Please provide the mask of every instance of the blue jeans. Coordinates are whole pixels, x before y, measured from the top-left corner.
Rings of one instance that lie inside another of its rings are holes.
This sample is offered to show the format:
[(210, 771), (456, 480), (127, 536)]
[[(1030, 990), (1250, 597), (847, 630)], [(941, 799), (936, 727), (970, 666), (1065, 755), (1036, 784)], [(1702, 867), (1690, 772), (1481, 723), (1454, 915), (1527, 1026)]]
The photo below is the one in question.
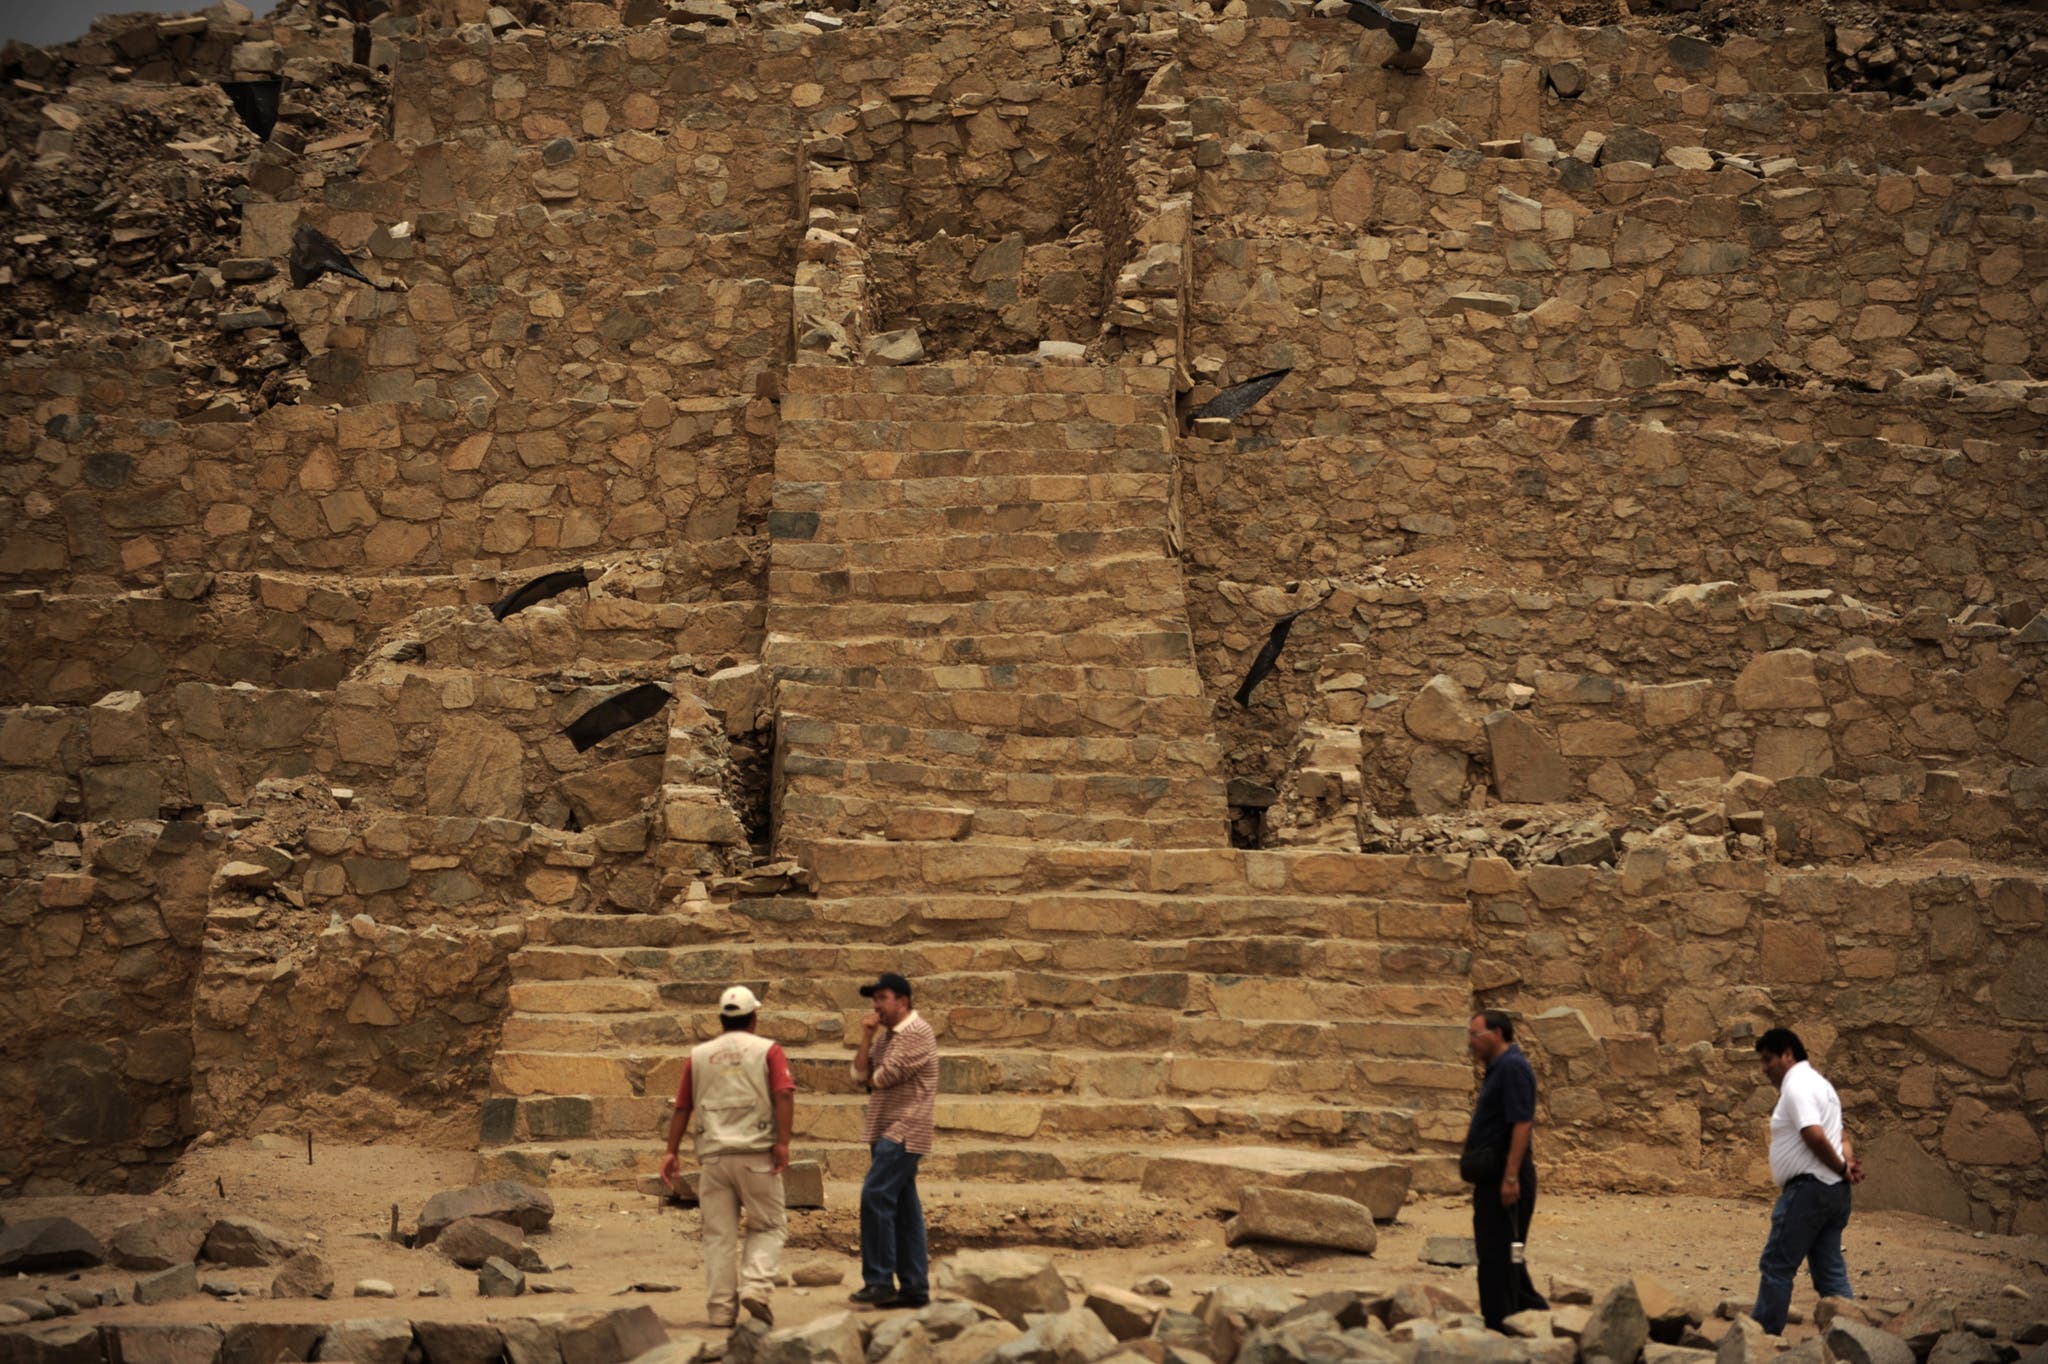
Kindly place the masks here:
[(1800, 1264), (1806, 1261), (1816, 1293), (1822, 1297), (1854, 1298), (1840, 1241), (1851, 1214), (1851, 1186), (1845, 1181), (1828, 1185), (1811, 1176), (1799, 1176), (1786, 1184), (1773, 1210), (1769, 1236), (1759, 1263), (1760, 1287), (1752, 1315), (1769, 1335), (1781, 1334), (1787, 1321), (1794, 1282)]
[(861, 1191), (861, 1251), (864, 1286), (871, 1289), (899, 1291), (904, 1297), (929, 1297), (929, 1266), (925, 1221), (915, 1179), (921, 1158), (897, 1141), (882, 1137), (871, 1147), (871, 1164)]

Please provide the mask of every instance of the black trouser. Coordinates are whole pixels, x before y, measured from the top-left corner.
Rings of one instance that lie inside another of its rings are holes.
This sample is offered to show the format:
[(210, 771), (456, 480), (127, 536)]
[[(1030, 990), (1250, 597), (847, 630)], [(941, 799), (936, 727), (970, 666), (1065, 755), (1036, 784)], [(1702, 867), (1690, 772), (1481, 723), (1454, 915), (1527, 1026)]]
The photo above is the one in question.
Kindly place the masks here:
[(1521, 1311), (1548, 1309), (1547, 1300), (1536, 1290), (1525, 1265), (1512, 1263), (1511, 1242), (1526, 1241), (1537, 1197), (1537, 1183), (1533, 1157), (1525, 1154), (1520, 1173), (1520, 1200), (1512, 1206), (1502, 1206), (1499, 1181), (1484, 1183), (1473, 1187), (1473, 1232), (1478, 1259), (1477, 1274), (1481, 1311), (1487, 1327), (1499, 1331), (1507, 1317)]

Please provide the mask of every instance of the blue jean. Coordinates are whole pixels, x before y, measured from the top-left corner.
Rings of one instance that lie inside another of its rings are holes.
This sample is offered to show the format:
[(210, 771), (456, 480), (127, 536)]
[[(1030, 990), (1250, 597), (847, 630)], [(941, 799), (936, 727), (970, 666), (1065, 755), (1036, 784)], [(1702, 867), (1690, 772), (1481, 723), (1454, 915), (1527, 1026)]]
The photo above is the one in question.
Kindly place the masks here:
[(1784, 1187), (1773, 1210), (1769, 1237), (1759, 1262), (1760, 1287), (1752, 1315), (1769, 1335), (1781, 1334), (1787, 1320), (1794, 1282), (1800, 1264), (1806, 1261), (1815, 1290), (1820, 1297), (1854, 1298), (1840, 1241), (1851, 1214), (1851, 1186), (1845, 1181), (1829, 1185), (1811, 1176), (1796, 1177)]
[(864, 1286), (921, 1298), (929, 1296), (929, 1266), (925, 1221), (915, 1179), (921, 1158), (893, 1139), (880, 1138), (871, 1147), (871, 1164), (861, 1191), (861, 1251)]

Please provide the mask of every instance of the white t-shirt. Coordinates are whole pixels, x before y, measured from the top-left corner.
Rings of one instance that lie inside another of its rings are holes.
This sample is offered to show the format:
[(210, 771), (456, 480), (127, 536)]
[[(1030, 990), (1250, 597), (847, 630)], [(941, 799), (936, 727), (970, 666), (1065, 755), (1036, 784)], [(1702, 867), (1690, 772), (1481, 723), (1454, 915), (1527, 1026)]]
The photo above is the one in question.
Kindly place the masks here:
[(1838, 1154), (1841, 1150), (1842, 1124), (1840, 1101), (1835, 1088), (1807, 1062), (1795, 1062), (1780, 1084), (1778, 1101), (1771, 1116), (1769, 1162), (1774, 1181), (1781, 1187), (1800, 1174), (1811, 1174), (1827, 1185), (1841, 1182), (1842, 1176), (1830, 1169), (1810, 1149), (1801, 1135), (1803, 1128), (1819, 1125)]

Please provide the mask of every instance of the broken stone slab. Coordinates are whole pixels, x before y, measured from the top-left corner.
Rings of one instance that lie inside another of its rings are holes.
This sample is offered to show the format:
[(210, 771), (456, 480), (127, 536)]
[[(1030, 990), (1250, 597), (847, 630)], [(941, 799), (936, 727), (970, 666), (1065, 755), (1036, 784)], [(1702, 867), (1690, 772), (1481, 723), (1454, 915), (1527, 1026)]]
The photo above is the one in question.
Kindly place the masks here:
[(544, 1190), (509, 1180), (499, 1180), (438, 1193), (428, 1200), (419, 1217), (419, 1244), (428, 1244), (452, 1223), (466, 1217), (489, 1218), (513, 1224), (528, 1234), (547, 1230), (554, 1214), (554, 1202)]
[(1024, 1327), (1027, 1314), (1064, 1312), (1070, 1303), (1064, 1281), (1050, 1260), (1017, 1251), (994, 1250), (986, 1251), (963, 1251), (942, 1261), (933, 1274), (933, 1286), (987, 1306), (1018, 1327)]
[(525, 1274), (503, 1258), (493, 1257), (486, 1260), (478, 1271), (478, 1294), (483, 1297), (515, 1297), (524, 1293), (526, 1286)]
[(1206, 1333), (1207, 1353), (1215, 1360), (1235, 1359), (1246, 1337), (1286, 1315), (1301, 1302), (1301, 1293), (1274, 1284), (1222, 1284), (1211, 1290), (1198, 1302), (1194, 1314)]
[(1343, 1156), (1325, 1152), (1265, 1147), (1221, 1147), (1212, 1151), (1184, 1152), (1147, 1159), (1141, 1179), (1142, 1192), (1189, 1201), (1212, 1209), (1237, 1211), (1243, 1190), (1254, 1185), (1336, 1195), (1366, 1206), (1377, 1223), (1395, 1220), (1408, 1192), (1411, 1174), (1407, 1164)]
[(1137, 1293), (1102, 1284), (1094, 1284), (1086, 1289), (1084, 1303), (1119, 1342), (1148, 1337), (1162, 1309), (1159, 1303)]
[[(1423, 1249), (1418, 1258), (1424, 1263), (1460, 1268), (1476, 1266), (1477, 1262), (1475, 1239), (1471, 1237), (1438, 1235), (1426, 1237)], [(1548, 1323), (1546, 1319), (1544, 1332), (1548, 1333)]]
[(1905, 1340), (1873, 1325), (1838, 1317), (1825, 1330), (1824, 1341), (1829, 1354), (1843, 1364), (1916, 1364), (1912, 1348)]
[(220, 1354), (223, 1337), (221, 1329), (214, 1325), (123, 1324), (105, 1328), (108, 1357), (121, 1359), (129, 1364), (213, 1364)]
[(0, 1231), (0, 1274), (32, 1273), (97, 1267), (106, 1261), (106, 1252), (98, 1240), (82, 1226), (69, 1218), (53, 1217), (28, 1219), (10, 1224)]
[(504, 1353), (503, 1331), (493, 1322), (418, 1321), (413, 1325), (421, 1350), (429, 1364), (494, 1364)]
[(1377, 1230), (1370, 1208), (1344, 1196), (1302, 1190), (1252, 1185), (1241, 1191), (1239, 1214), (1225, 1226), (1226, 1244), (1234, 1246), (1254, 1240), (1334, 1249), (1369, 1255), (1377, 1249)]

